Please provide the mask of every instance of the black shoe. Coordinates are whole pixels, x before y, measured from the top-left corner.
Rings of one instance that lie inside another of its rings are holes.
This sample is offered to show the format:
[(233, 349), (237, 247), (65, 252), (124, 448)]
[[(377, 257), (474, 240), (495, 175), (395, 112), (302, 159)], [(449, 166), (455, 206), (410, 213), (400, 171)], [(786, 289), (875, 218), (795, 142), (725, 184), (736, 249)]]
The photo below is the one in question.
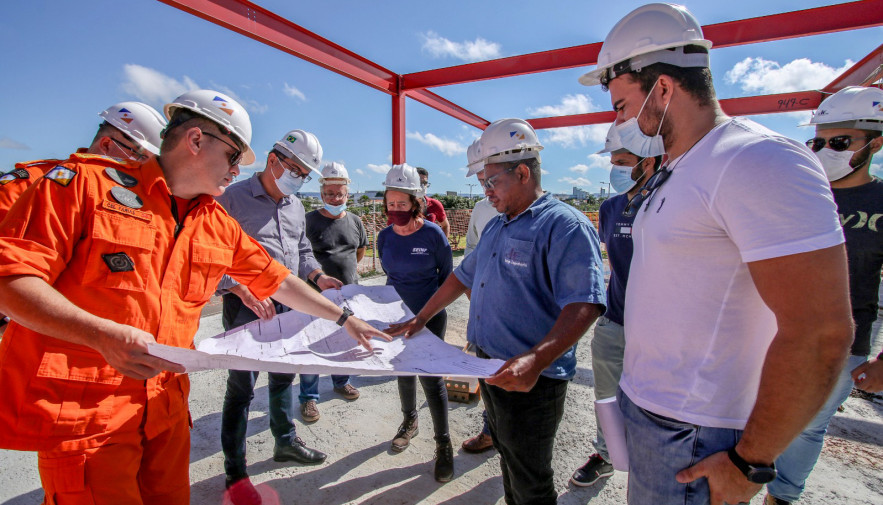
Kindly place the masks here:
[(406, 418), (400, 426), (396, 435), (391, 443), (391, 449), (395, 452), (401, 452), (409, 446), (411, 439), (419, 433), (417, 416), (413, 418)]
[(790, 505), (791, 502), (777, 498), (770, 494), (767, 494), (764, 501), (764, 505)]
[(584, 465), (575, 471), (570, 480), (574, 485), (582, 487), (589, 486), (601, 479), (613, 475), (614, 471), (613, 465), (604, 460), (598, 453), (592, 455)]
[(325, 461), (327, 455), (317, 450), (308, 448), (304, 442), (297, 436), (290, 445), (281, 446), (277, 444), (274, 450), (274, 455), (273, 459), (278, 462), (293, 461), (305, 464), (318, 464)]
[(434, 473), (435, 480), (444, 483), (448, 482), (453, 479), (454, 469), (453, 452), (452, 445), (450, 441), (443, 443), (437, 443)]

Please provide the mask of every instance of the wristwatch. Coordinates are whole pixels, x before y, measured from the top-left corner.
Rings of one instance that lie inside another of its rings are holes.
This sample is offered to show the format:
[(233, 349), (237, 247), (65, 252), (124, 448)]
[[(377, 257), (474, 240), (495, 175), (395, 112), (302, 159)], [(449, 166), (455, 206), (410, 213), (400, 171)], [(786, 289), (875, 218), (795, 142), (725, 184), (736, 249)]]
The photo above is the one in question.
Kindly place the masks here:
[(342, 310), (342, 314), (338, 320), (337, 319), (336, 324), (339, 326), (343, 326), (348, 318), (352, 315), (353, 315), (353, 311), (351, 310), (347, 307), (343, 307)]
[(768, 466), (764, 465), (754, 465), (747, 462), (736, 452), (735, 447), (728, 449), (728, 455), (731, 461), (746, 477), (750, 482), (758, 484), (766, 484), (775, 480), (777, 476), (777, 471), (774, 462)]
[(322, 273), (324, 272), (319, 271), (310, 279), (309, 280), (313, 283), (317, 285), (318, 285), (318, 281), (321, 276), (326, 274)]

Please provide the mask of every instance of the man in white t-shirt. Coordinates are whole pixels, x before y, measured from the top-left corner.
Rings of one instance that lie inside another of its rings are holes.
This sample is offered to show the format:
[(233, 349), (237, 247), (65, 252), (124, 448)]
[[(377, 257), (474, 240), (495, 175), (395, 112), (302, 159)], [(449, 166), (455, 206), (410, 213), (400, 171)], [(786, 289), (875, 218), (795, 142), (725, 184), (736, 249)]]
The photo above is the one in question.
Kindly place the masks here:
[(618, 396), (625, 420), (630, 464), (628, 503), (745, 503), (776, 475), (773, 462), (818, 411), (843, 366), (852, 335), (843, 235), (830, 189), (818, 161), (805, 146), (747, 120), (724, 116), (716, 99), (707, 61), (711, 42), (702, 38), (700, 23), (682, 6), (654, 3), (640, 7), (621, 20), (607, 36), (599, 54), (598, 69), (579, 79), (584, 85), (602, 84), (609, 89), (622, 146), (641, 156), (667, 155), (666, 163), (624, 210), (636, 216), (633, 230), (634, 252), (626, 295), (624, 368)]

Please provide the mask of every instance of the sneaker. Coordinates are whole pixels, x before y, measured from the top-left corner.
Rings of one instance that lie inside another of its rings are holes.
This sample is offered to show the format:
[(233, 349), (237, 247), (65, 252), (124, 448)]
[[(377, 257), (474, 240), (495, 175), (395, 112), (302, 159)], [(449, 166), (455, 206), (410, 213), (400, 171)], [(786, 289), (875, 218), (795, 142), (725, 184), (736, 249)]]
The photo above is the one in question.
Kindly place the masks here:
[(275, 446), (273, 459), (278, 462), (293, 461), (304, 464), (318, 464), (325, 461), (327, 455), (315, 449), (308, 448), (303, 440), (297, 437), (288, 445), (279, 445)]
[(260, 505), (262, 500), (260, 495), (247, 476), (240, 478), (235, 478), (228, 475), (226, 478), (226, 493), (233, 505)]
[(789, 505), (792, 503), (775, 497), (770, 494), (767, 494), (764, 501), (764, 505)]
[(344, 399), (351, 401), (358, 399), (361, 393), (355, 387), (348, 383), (341, 387), (334, 387), (333, 390), (337, 393), (344, 397)]
[(575, 471), (570, 480), (575, 485), (581, 487), (589, 486), (597, 482), (599, 479), (611, 476), (614, 472), (613, 466), (597, 453), (592, 455), (584, 465)]
[(320, 418), (320, 414), (315, 400), (309, 400), (301, 405), (301, 413), (302, 417), (305, 422), (315, 422)]
[(465, 441), (462, 444), (463, 450), (470, 453), (481, 453), (493, 448), (493, 442), (490, 435), (483, 432)]
[(449, 482), (453, 478), (454, 470), (453, 452), (452, 445), (449, 441), (444, 443), (437, 443), (434, 472), (434, 476), (436, 481), (443, 483)]
[(396, 435), (391, 443), (391, 449), (395, 452), (401, 452), (409, 446), (411, 439), (419, 433), (418, 420), (415, 416), (414, 418), (406, 418), (400, 426)]

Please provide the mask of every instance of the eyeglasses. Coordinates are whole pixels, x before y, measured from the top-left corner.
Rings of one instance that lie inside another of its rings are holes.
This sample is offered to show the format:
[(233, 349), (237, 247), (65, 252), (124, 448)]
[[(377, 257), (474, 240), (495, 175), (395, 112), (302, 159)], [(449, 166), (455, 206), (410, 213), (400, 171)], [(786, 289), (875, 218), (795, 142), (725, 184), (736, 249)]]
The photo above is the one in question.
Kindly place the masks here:
[(638, 210), (645, 202), (649, 205), (655, 191), (665, 183), (670, 176), (671, 172), (668, 167), (664, 167), (649, 178), (647, 182), (633, 198), (628, 203), (623, 211), (622, 215), (629, 218), (634, 217)]
[(306, 183), (312, 180), (312, 178), (309, 174), (309, 171), (305, 174), (300, 171), (302, 170), (299, 166), (289, 163), (280, 156), (277, 155), (277, 159), (284, 168), (292, 173), (296, 177), (303, 179), (303, 182)]
[(127, 151), (131, 153), (128, 157), (134, 161), (141, 161), (145, 160), (148, 156), (142, 150), (129, 146), (114, 138), (110, 137), (111, 140), (122, 150)]
[(204, 131), (201, 132), (205, 135), (220, 141), (235, 150), (229, 156), (229, 165), (232, 166), (238, 165), (242, 158), (243, 152), (236, 146), (224, 140), (220, 137), (211, 133)]
[(807, 140), (806, 144), (812, 151), (817, 152), (821, 151), (826, 145), (835, 151), (840, 152), (847, 150), (854, 140), (869, 140), (873, 137), (854, 137), (847, 135), (840, 135), (826, 139), (821, 137), (817, 137)]
[(486, 190), (490, 189), (490, 190), (494, 189), (495, 185), (495, 180), (499, 177), (507, 173), (514, 171), (519, 165), (515, 165), (506, 169), (502, 172), (495, 175), (487, 178), (483, 180), (479, 179), (479, 182), (482, 188)]
[(347, 193), (339, 193), (341, 192), (336, 193), (322, 192), (322, 196), (327, 199), (343, 199), (347, 197)]

